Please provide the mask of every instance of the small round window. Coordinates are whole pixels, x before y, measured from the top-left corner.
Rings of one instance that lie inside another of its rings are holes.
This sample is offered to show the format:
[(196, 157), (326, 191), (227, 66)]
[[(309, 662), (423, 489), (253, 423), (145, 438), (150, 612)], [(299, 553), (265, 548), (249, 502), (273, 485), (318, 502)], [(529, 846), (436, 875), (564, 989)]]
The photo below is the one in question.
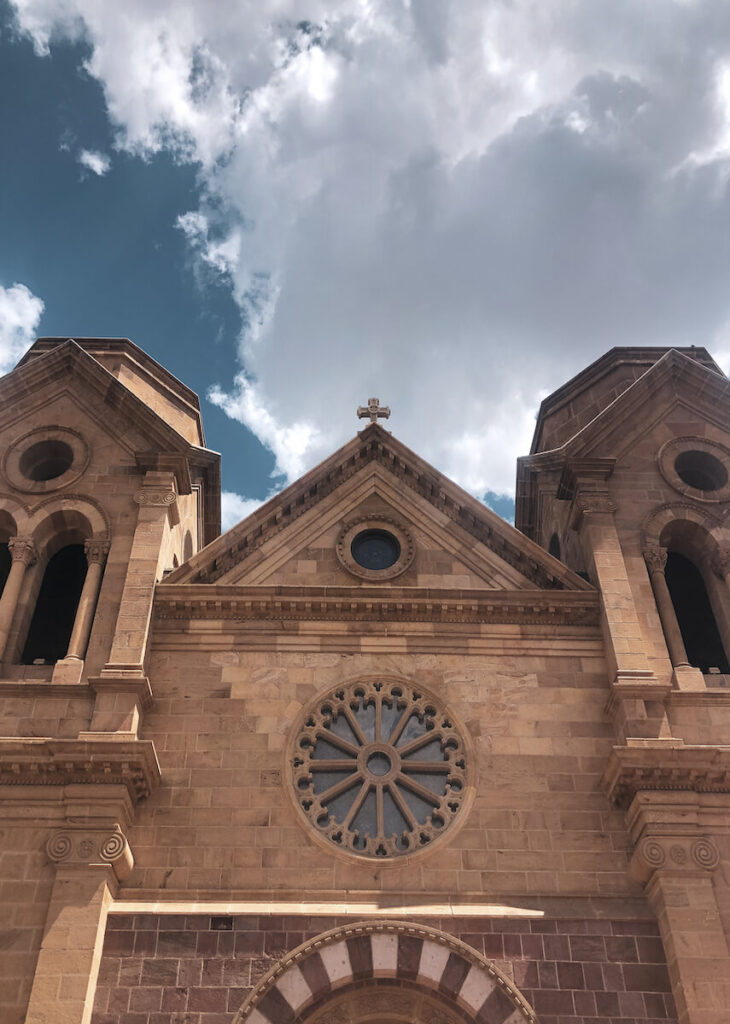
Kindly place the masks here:
[(35, 482), (39, 482), (51, 480), (60, 476), (70, 468), (73, 462), (73, 451), (70, 445), (64, 441), (56, 439), (38, 441), (25, 450), (19, 460), (19, 470), (28, 479)]
[(434, 698), (401, 682), (377, 681), (353, 683), (335, 690), (314, 704), (296, 735), (292, 760), (292, 779), (297, 806), (320, 837), (337, 848), (362, 856), (380, 859), (409, 854), (430, 845), (449, 826), (462, 807), (467, 791), (467, 768), (464, 742), (452, 719)]
[(414, 539), (406, 525), (391, 516), (363, 516), (344, 525), (337, 542), (336, 551), (339, 561), (349, 573), (373, 583), (382, 583), (394, 578), (407, 570), (412, 563), (415, 553)]
[(363, 530), (356, 535), (351, 544), (351, 554), (355, 561), (363, 568), (371, 570), (377, 570), (388, 569), (397, 562), (401, 552), (400, 543), (394, 535), (384, 530), (376, 529)]
[(689, 486), (701, 491), (708, 492), (718, 491), (726, 485), (728, 481), (727, 469), (718, 458), (706, 451), (694, 450), (688, 450), (680, 453), (675, 459), (674, 467), (681, 480)]

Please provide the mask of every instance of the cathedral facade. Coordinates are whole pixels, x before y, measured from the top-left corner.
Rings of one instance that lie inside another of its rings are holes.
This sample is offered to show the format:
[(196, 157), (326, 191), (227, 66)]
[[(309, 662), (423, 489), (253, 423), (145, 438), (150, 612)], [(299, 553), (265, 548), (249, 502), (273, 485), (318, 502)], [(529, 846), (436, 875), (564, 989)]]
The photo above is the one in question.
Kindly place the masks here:
[(542, 402), (531, 453), (518, 462), (515, 528), (440, 474), (378, 423), (375, 401), (365, 428), (331, 457), (224, 535), (220, 535), (220, 458), (206, 447), (197, 396), (127, 339), (39, 339), (0, 386), (0, 1020), (5, 1024), (458, 1024), (729, 1024), (730, 1006), (730, 383), (704, 349), (614, 349)]

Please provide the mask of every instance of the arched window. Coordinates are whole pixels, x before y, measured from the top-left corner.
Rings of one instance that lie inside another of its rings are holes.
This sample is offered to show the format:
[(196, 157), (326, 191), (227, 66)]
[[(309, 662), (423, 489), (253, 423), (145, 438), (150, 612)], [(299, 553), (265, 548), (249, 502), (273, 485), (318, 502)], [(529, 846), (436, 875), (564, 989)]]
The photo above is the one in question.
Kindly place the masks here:
[(11, 563), (11, 559), (8, 541), (0, 542), (0, 595), (2, 594), (10, 571)]
[(667, 555), (665, 576), (686, 651), (688, 663), (707, 674), (712, 667), (723, 673), (730, 673), (730, 667), (702, 574), (691, 560), (677, 551), (670, 550)]
[(559, 537), (555, 531), (550, 538), (548, 548), (548, 553), (559, 560), (561, 557), (561, 547)]
[(87, 562), (83, 545), (75, 543), (62, 547), (49, 560), (44, 573), (21, 660), (25, 664), (43, 663), (52, 664), (66, 655), (87, 570)]

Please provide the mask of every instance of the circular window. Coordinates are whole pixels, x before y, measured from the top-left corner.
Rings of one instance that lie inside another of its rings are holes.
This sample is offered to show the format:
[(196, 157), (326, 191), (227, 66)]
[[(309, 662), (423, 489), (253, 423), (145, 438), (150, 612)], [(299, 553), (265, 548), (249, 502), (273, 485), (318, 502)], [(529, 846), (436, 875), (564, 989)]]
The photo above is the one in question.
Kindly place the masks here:
[(681, 480), (689, 486), (702, 491), (711, 492), (717, 491), (726, 485), (728, 481), (727, 469), (720, 460), (708, 452), (695, 450), (688, 450), (680, 453), (675, 460), (674, 467)]
[(61, 440), (46, 440), (37, 442), (25, 450), (19, 459), (19, 466), (21, 473), (29, 479), (36, 482), (54, 479), (68, 470), (73, 463), (73, 451), (70, 445)]
[(381, 517), (365, 516), (345, 524), (338, 540), (336, 550), (340, 563), (352, 574), (372, 582), (383, 582), (394, 578), (406, 570), (412, 563), (415, 551), (413, 538), (405, 526), (391, 517)]
[(337, 848), (364, 857), (380, 859), (408, 855), (427, 846), (447, 830), (463, 805), (467, 790), (467, 767), (464, 743), (450, 716), (429, 696), (400, 682), (375, 681), (354, 683), (338, 689), (317, 701), (296, 735), (292, 760), (292, 779), (297, 806), (318, 835)]
[(356, 562), (363, 568), (373, 570), (387, 569), (394, 565), (400, 556), (401, 550), (400, 544), (394, 535), (384, 530), (376, 529), (369, 529), (357, 534), (351, 544), (351, 553)]
[(672, 438), (664, 444), (657, 455), (658, 467), (666, 482), (676, 491), (698, 502), (716, 503), (730, 501), (730, 450), (719, 442), (698, 436)]
[(16, 490), (32, 493), (43, 493), (64, 487), (79, 477), (85, 471), (89, 458), (89, 450), (82, 437), (71, 429), (59, 427), (43, 427), (32, 431), (9, 445), (3, 460), (3, 469), (6, 477)]

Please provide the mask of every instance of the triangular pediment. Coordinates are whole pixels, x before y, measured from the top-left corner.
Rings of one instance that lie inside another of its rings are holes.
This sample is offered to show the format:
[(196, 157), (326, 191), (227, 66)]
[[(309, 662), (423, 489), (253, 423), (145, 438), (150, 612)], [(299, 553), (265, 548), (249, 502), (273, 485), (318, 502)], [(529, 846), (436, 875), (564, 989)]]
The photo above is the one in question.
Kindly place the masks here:
[(546, 589), (586, 590), (589, 585), (387, 433), (378, 424), (368, 428), (315, 469), (193, 557), (162, 584), (204, 583), (235, 586), (372, 586), (373, 581), (350, 570), (338, 549), (352, 524), (389, 523), (406, 546), (413, 540), (414, 560), (392, 582), (400, 587), (509, 590)]

